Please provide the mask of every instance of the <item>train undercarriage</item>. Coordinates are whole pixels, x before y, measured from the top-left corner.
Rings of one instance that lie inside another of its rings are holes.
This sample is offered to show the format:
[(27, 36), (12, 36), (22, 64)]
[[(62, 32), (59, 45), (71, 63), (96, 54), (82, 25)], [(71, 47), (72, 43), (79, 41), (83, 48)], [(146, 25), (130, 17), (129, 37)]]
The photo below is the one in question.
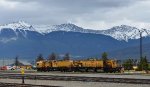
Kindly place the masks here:
[(121, 72), (121, 69), (123, 68), (119, 67), (113, 68), (108, 67), (102, 68), (104, 67), (68, 67), (70, 68), (66, 67), (43, 67), (41, 68), (37, 68), (37, 71), (42, 72), (58, 71), (63, 72), (101, 72), (110, 73)]

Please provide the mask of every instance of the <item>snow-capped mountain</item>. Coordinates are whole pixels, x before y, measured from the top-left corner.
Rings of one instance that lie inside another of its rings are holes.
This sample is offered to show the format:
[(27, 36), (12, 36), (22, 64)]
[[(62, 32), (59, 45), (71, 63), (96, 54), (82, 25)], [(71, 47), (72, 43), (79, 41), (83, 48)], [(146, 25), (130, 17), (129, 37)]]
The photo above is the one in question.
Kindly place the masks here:
[(143, 37), (150, 36), (150, 30), (146, 29), (138, 29), (138, 28), (125, 25), (120, 25), (122, 26), (116, 26), (110, 29), (106, 30), (103, 30), (99, 32), (102, 34), (107, 35), (112, 37), (118, 40), (123, 40), (128, 41), (130, 39), (139, 39), (140, 37), (140, 32), (142, 32), (142, 35)]
[(142, 36), (146, 37), (149, 36), (150, 36), (150, 30), (146, 29), (138, 29), (138, 28), (125, 25), (117, 26), (113, 27), (110, 29), (105, 30), (101, 30), (85, 29), (83, 28), (71, 23), (62, 24), (58, 25), (51, 25), (53, 26), (47, 25), (41, 25), (33, 26), (23, 21), (18, 21), (20, 22), (9, 23), (11, 24), (0, 25), (0, 31), (2, 31), (4, 29), (11, 29), (15, 31), (16, 33), (16, 30), (20, 30), (24, 32), (25, 31), (34, 31), (44, 35), (45, 34), (46, 34), (56, 31), (60, 31), (73, 32), (88, 33), (97, 34), (101, 34), (105, 35), (110, 36), (118, 40), (123, 40), (128, 41), (130, 39), (138, 39), (140, 38), (140, 34), (139, 30), (140, 31), (142, 32)]
[(93, 33), (96, 31), (94, 30), (84, 29), (84, 28), (74, 25), (76, 24), (67, 23), (66, 24), (54, 25), (51, 26), (47, 25), (34, 26), (35, 29), (39, 32), (45, 34), (55, 31), (60, 31), (73, 32), (87, 33)]
[(17, 40), (19, 38), (26, 38), (27, 36), (27, 32), (30, 31), (35, 31), (33, 27), (31, 27), (33, 26), (23, 21), (17, 21), (19, 22), (14, 22), (9, 24), (1, 25), (0, 26), (0, 42), (7, 43), (8, 42)]
[(15, 22), (8, 24), (0, 25), (0, 31), (3, 29), (11, 29), (15, 30), (15, 31), (20, 29), (23, 30), (35, 31), (33, 27), (31, 27), (33, 26), (23, 21), (17, 21), (19, 22)]
[[(132, 53), (137, 55), (133, 58), (137, 58), (138, 54), (139, 37), (139, 29), (137, 28), (125, 25), (117, 26), (107, 30), (101, 30), (85, 29), (74, 24), (69, 23), (57, 25), (49, 26), (51, 25), (45, 25), (41, 26), (41, 25), (37, 26), (33, 26), (25, 22), (21, 21), (17, 22), (16, 22), (4, 25), (0, 25), (0, 48), (1, 46), (0, 53), (0, 57), (13, 57), (17, 55), (27, 58), (34, 58), (40, 53), (41, 53), (46, 56), (48, 55), (52, 52), (60, 53), (60, 54), (68, 52), (76, 56), (76, 55), (81, 56), (89, 56), (96, 55), (103, 52), (113, 52), (113, 55), (115, 50), (116, 53), (115, 56), (121, 58), (131, 57)], [(147, 45), (142, 49), (146, 48), (147, 51), (144, 51), (150, 56), (148, 49), (147, 49), (150, 43), (150, 37), (146, 37), (146, 36), (150, 36), (150, 30), (146, 29), (141, 29), (140, 31), (144, 33), (141, 34), (147, 38), (143, 38), (143, 47), (146, 43)], [(128, 50), (130, 47), (135, 47), (136, 52)], [(130, 52), (125, 57), (124, 56), (126, 52)], [(119, 51), (122, 50), (127, 49), (127, 51)], [(124, 52), (125, 53), (120, 53), (120, 52)], [(110, 57), (114, 57), (114, 55), (113, 56)], [(126, 41), (121, 41), (124, 40)]]
[(60, 31), (73, 32), (88, 33), (98, 34), (102, 34), (105, 35), (110, 36), (118, 40), (123, 40), (128, 41), (130, 39), (139, 39), (140, 37), (140, 32), (142, 32), (142, 36), (147, 37), (145, 36), (150, 36), (150, 30), (146, 29), (138, 29), (138, 28), (125, 25), (117, 26), (110, 28), (112, 29), (104, 30), (99, 30), (85, 29), (81, 27), (76, 26), (77, 25), (69, 23), (65, 24), (50, 26), (45, 26), (37, 27), (36, 29), (42, 30), (38, 32), (43, 33), (49, 33), (55, 31)]

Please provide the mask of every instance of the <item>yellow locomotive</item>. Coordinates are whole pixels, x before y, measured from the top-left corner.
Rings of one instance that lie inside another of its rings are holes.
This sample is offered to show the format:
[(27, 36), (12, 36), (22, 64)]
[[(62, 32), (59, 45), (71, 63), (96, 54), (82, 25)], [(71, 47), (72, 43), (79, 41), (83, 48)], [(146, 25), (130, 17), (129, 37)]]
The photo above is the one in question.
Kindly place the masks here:
[(90, 70), (94, 70), (96, 73), (98, 69), (102, 69), (103, 67), (103, 61), (101, 60), (79, 60), (81, 61), (76, 61), (76, 63), (74, 64), (76, 68), (76, 70), (80, 71), (84, 71), (88, 72)]
[(121, 66), (120, 68), (115, 60), (108, 60), (107, 59), (106, 64), (105, 66), (104, 61), (100, 60), (97, 60), (93, 59), (91, 60), (77, 60), (79, 61), (71, 60), (53, 60), (49, 61), (43, 60), (45, 61), (39, 61), (36, 63), (37, 69), (37, 71), (64, 71), (62, 72), (68, 71), (72, 71), (76, 72), (79, 71), (83, 71), (88, 72), (90, 70), (91, 72), (91, 70), (95, 72), (97, 72), (99, 70), (103, 70), (105, 72), (120, 72), (121, 70)]

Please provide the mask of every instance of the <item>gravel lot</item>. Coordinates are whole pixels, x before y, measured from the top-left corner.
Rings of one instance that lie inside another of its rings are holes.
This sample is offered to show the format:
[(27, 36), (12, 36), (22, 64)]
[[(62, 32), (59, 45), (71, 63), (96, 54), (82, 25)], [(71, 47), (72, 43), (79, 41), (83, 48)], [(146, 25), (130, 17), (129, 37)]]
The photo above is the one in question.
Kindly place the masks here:
[(112, 74), (98, 73), (64, 73), (52, 72), (48, 72), (44, 73), (46, 72), (41, 73), (37, 72), (39, 73), (31, 73), (29, 74), (38, 75), (51, 75), (64, 76), (79, 76), (92, 77), (103, 77), (116, 78), (128, 78), (141, 79), (150, 79), (150, 75), (141, 75), (143, 74), (136, 75), (132, 74), (134, 75), (128, 74), (130, 75), (120, 74)]
[[(28, 84), (43, 85), (51, 85), (56, 86), (71, 87), (150, 87), (150, 85), (142, 84), (124, 84), (120, 83), (122, 84), (118, 83), (112, 83), (98, 82), (87, 82), (73, 81), (56, 81), (46, 80), (48, 81), (44, 80), (25, 80), (25, 83)], [(11, 83), (21, 83), (21, 80), (13, 79), (0, 79), (0, 82)]]

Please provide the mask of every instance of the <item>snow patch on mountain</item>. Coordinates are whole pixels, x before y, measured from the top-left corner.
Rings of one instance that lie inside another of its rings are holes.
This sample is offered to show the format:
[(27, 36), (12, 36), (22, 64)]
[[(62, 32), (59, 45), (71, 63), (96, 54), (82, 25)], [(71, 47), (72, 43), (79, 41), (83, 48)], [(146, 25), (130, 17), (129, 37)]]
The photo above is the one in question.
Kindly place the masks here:
[(73, 32), (88, 33), (101, 34), (113, 37), (114, 38), (121, 41), (122, 40), (128, 41), (130, 39), (139, 39), (140, 37), (140, 32), (142, 32), (142, 35), (143, 37), (150, 36), (150, 30), (146, 29), (138, 29), (138, 28), (125, 25), (117, 26), (110, 28), (112, 29), (104, 30), (99, 30), (85, 29), (81, 27), (76, 26), (75, 24), (68, 23), (66, 24), (60, 24), (60, 25), (46, 26), (38, 27), (36, 28), (42, 30), (38, 32), (42, 33), (46, 33), (44, 34), (49, 33), (55, 31), (60, 31)]
[(0, 31), (3, 29), (13, 29), (15, 31), (20, 29), (23, 30), (35, 31), (33, 27), (31, 27), (33, 26), (23, 21), (17, 21), (19, 22), (15, 22), (8, 24), (0, 25)]
[(4, 29), (10, 29), (14, 30), (14, 31), (18, 37), (18, 32), (15, 31), (19, 31), (24, 37), (27, 37), (27, 32), (25, 31), (33, 31), (38, 32), (44, 35), (48, 33), (50, 33), (56, 31), (60, 31), (73, 32), (88, 33), (97, 34), (101, 34), (105, 35), (110, 36), (118, 40), (123, 40), (128, 41), (130, 39), (138, 39), (140, 38), (140, 34), (139, 30), (140, 31), (142, 32), (142, 36), (145, 37), (150, 36), (150, 30), (146, 29), (138, 29), (138, 28), (125, 25), (117, 26), (110, 28), (112, 29), (105, 30), (101, 30), (85, 29), (83, 28), (71, 23), (62, 24), (58, 25), (39, 25), (33, 26), (23, 21), (18, 21), (20, 22), (14, 22), (9, 24), (1, 25), (0, 26), (0, 31)]
[(17, 37), (13, 37), (9, 38), (0, 38), (0, 42), (5, 43), (12, 41), (14, 41), (18, 39)]
[(69, 23), (65, 24), (55, 25), (50, 26), (48, 25), (34, 26), (37, 31), (41, 33), (46, 33), (44, 34), (56, 31), (60, 31), (73, 32), (81, 32), (82, 33), (86, 31), (86, 30), (73, 24)]
[(0, 40), (1, 41), (5, 43), (8, 42), (12, 40), (16, 40), (17, 37), (18, 39), (19, 33), (24, 37), (27, 38), (27, 31), (37, 31), (32, 27), (33, 26), (23, 21), (17, 21), (19, 22), (15, 22), (8, 24), (0, 25), (0, 32), (1, 34), (2, 30), (6, 31), (4, 30), (10, 30), (8, 29), (12, 30), (14, 30), (12, 31), (16, 34), (16, 38), (10, 38), (8, 39), (7, 37), (8, 40), (5, 39), (7, 38), (4, 38)]
[(55, 31), (59, 31), (54, 29), (56, 28), (53, 28), (53, 26), (47, 25), (34, 25), (34, 27), (36, 30), (38, 32), (42, 34), (44, 34), (49, 33)]
[(106, 30), (102, 30), (101, 33), (102, 34), (110, 36), (118, 40), (123, 40), (128, 41), (130, 39), (139, 39), (140, 37), (140, 32), (142, 32), (142, 35), (143, 37), (150, 36), (150, 30), (144, 29), (138, 29), (138, 28), (125, 25), (120, 25), (122, 26), (116, 26), (110, 29)]

